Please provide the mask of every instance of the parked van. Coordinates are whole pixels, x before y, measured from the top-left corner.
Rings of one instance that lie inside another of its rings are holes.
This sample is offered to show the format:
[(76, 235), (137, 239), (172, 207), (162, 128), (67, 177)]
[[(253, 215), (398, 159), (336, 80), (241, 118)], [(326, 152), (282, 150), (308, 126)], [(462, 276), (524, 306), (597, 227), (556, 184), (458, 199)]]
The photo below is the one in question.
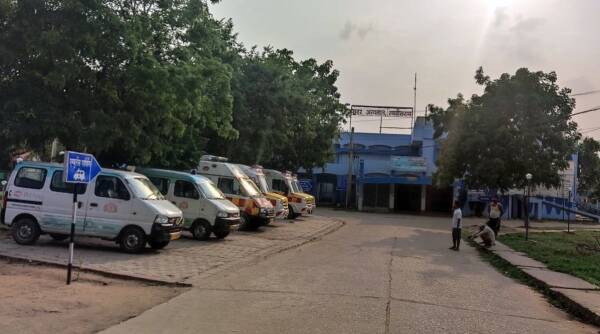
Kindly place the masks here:
[(287, 196), (289, 205), (288, 206), (289, 210), (288, 219), (294, 219), (303, 214), (308, 214), (312, 212), (312, 203), (309, 207), (310, 198), (300, 190), (297, 184), (290, 173), (283, 173), (275, 170), (265, 169), (264, 173), (267, 179), (267, 183), (273, 191)]
[[(87, 236), (116, 241), (124, 252), (137, 253), (142, 251), (147, 243), (154, 249), (164, 248), (172, 240), (179, 239), (183, 226), (182, 211), (165, 199), (148, 178), (143, 175), (125, 171), (104, 169), (89, 185), (78, 185), (78, 211), (76, 225), (76, 235)], [(35, 243), (42, 234), (48, 234), (56, 240), (64, 240), (68, 238), (72, 219), (73, 197), (74, 185), (63, 182), (63, 166), (59, 164), (32, 162), (22, 162), (17, 165), (8, 182), (4, 201), (6, 208), (3, 223), (11, 226), (13, 239), (19, 244), (26, 245)]]
[(312, 195), (305, 192), (304, 193), (304, 189), (301, 186), (298, 180), (297, 175), (293, 174), (295, 175), (292, 175), (292, 185), (297, 193), (298, 193), (302, 195), (306, 198), (307, 206), (307, 212), (308, 214), (312, 214), (316, 208), (316, 204), (315, 197)]
[(205, 177), (188, 173), (156, 169), (139, 169), (135, 171), (148, 177), (166, 198), (182, 210), (184, 218), (184, 229), (190, 230), (196, 240), (207, 240), (212, 233), (219, 239), (223, 239), (240, 226), (240, 211), (237, 206), (230, 202), (211, 180)]
[(1, 223), (4, 219), (5, 207), (5, 200), (4, 202), (5, 194), (5, 189), (8, 182), (5, 180), (1, 180), (0, 183), (0, 221)]
[(257, 186), (267, 199), (271, 202), (275, 209), (275, 216), (280, 219), (287, 218), (289, 213), (288, 208), (288, 201), (287, 197), (277, 193), (271, 191), (264, 174), (262, 166), (253, 166), (239, 165), (246, 175), (248, 175)]
[(228, 163), (226, 158), (211, 156), (203, 156), (200, 161), (197, 172), (213, 181), (231, 202), (240, 208), (241, 228), (252, 228), (264, 225), (269, 224), (275, 216), (274, 207), (264, 196), (253, 181), (242, 171), (240, 167), (234, 164)]

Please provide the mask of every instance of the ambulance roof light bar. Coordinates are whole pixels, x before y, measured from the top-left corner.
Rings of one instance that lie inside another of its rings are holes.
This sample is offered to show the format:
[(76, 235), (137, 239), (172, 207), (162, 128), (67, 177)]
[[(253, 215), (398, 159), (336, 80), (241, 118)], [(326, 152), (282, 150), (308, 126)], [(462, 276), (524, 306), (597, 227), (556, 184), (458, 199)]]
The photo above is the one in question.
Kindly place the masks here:
[(199, 159), (202, 161), (221, 162), (227, 162), (229, 161), (228, 158), (211, 155), (204, 155)]

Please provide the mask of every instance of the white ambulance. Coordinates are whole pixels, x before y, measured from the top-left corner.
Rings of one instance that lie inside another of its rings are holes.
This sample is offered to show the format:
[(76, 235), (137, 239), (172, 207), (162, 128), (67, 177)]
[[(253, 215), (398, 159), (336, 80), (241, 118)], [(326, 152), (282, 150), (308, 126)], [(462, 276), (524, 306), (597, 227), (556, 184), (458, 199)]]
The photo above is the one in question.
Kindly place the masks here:
[(289, 213), (288, 208), (288, 201), (287, 197), (274, 192), (270, 188), (267, 182), (265, 174), (263, 172), (263, 167), (256, 165), (251, 167), (246, 165), (241, 165), (240, 163), (239, 167), (243, 170), (245, 174), (249, 176), (258, 187), (268, 200), (270, 200), (275, 209), (276, 218), (281, 218), (279, 219), (287, 218)]
[(309, 195), (303, 193), (298, 187), (297, 181), (295, 181), (291, 173), (283, 173), (275, 170), (265, 169), (264, 172), (269, 186), (273, 191), (287, 196), (289, 212), (288, 218), (294, 219), (303, 214), (309, 214), (313, 208)]
[(182, 210), (184, 217), (184, 229), (190, 231), (196, 240), (208, 240), (213, 233), (217, 239), (223, 239), (240, 226), (240, 211), (238, 207), (226, 199), (224, 195), (211, 180), (203, 176), (168, 170), (143, 168), (135, 170), (148, 177), (166, 198)]
[(259, 226), (269, 224), (275, 216), (274, 208), (270, 201), (264, 196), (253, 181), (244, 173), (240, 167), (232, 163), (228, 163), (226, 158), (209, 155), (202, 157), (196, 172), (212, 180), (231, 202), (238, 206), (241, 212), (241, 228), (255, 228)]
[[(154, 249), (164, 248), (172, 240), (179, 239), (183, 226), (182, 211), (165, 199), (148, 178), (140, 174), (118, 170), (104, 169), (89, 185), (78, 185), (78, 203), (79, 211), (75, 227), (77, 235), (116, 241), (124, 252), (139, 253), (145, 248), (147, 243)], [(3, 223), (11, 227), (13, 239), (19, 244), (28, 245), (35, 243), (42, 234), (47, 234), (58, 241), (67, 239), (70, 232), (73, 203), (73, 184), (66, 184), (63, 180), (63, 165), (37, 162), (22, 162), (17, 165), (8, 182), (4, 200), (5, 208)]]

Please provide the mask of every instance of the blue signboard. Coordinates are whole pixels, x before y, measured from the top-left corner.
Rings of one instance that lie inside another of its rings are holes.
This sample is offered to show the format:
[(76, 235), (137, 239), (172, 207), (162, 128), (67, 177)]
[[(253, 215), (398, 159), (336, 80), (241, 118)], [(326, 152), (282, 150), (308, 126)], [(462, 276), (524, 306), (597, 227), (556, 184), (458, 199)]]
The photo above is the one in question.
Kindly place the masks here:
[(417, 172), (415, 173), (427, 172), (427, 164), (425, 158), (421, 157), (397, 156), (391, 156), (390, 160), (391, 170), (397, 172)]
[(90, 154), (69, 151), (65, 153), (64, 167), (65, 171), (63, 174), (65, 183), (79, 183), (86, 184), (93, 180), (101, 171), (101, 168), (94, 156)]
[(312, 180), (308, 179), (301, 179), (300, 178), (299, 183), (302, 188), (304, 192), (309, 193), (312, 191)]

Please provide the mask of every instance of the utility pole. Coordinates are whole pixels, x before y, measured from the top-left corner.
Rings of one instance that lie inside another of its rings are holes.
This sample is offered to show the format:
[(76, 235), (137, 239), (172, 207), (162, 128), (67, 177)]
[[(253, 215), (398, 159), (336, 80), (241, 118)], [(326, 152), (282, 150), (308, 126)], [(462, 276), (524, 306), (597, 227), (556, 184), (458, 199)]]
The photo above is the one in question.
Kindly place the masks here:
[(352, 106), (351, 104), (348, 104), (346, 105), (350, 107), (350, 112), (349, 125), (349, 129), (353, 128), (352, 127), (352, 117), (353, 113)]
[(411, 135), (412, 133), (416, 117), (416, 113), (417, 97), (417, 73), (415, 73), (414, 84), (414, 90), (413, 111), (411, 119)]
[[(571, 200), (572, 195), (572, 191), (570, 190), (569, 189), (568, 196), (568, 202), (569, 209), (572, 209)], [(571, 211), (569, 211), (567, 215), (567, 224), (568, 228), (567, 232), (570, 233), (570, 219)]]
[(351, 129), (350, 136), (349, 147), (348, 160), (349, 158), (348, 165), (348, 171), (346, 189), (346, 209), (349, 209), (351, 191), (352, 189), (353, 164), (353, 143), (354, 127), (352, 127)]
[(380, 115), (380, 127), (379, 132), (381, 135), (382, 131), (382, 127), (383, 123), (382, 125), (383, 119), (383, 112), (381, 112)]

